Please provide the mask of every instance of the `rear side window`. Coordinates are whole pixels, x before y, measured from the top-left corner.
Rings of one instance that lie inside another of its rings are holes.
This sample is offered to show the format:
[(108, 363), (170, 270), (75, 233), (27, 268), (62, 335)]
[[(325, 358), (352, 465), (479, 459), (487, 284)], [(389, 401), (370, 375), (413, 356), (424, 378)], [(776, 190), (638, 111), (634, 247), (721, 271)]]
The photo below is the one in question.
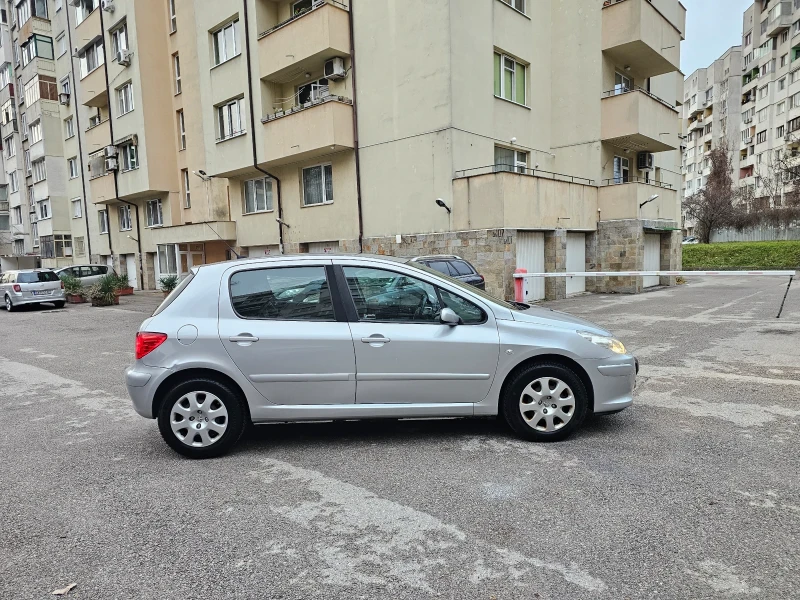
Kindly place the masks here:
[(190, 272), (166, 298), (151, 316), (156, 316), (162, 312), (183, 292), (193, 279), (195, 276), (195, 272)]
[(59, 281), (58, 275), (51, 271), (42, 271), (44, 272), (19, 273), (17, 277), (17, 283), (37, 283)]
[(239, 317), (249, 319), (300, 320), (335, 321), (332, 299), (324, 267), (302, 267), (271, 268), (235, 272), (230, 279), (230, 292), (233, 309)]
[(431, 261), (427, 265), (437, 271), (449, 276), (456, 276), (459, 274), (453, 269), (451, 269), (449, 263), (446, 261)]
[(90, 268), (92, 277), (93, 276), (105, 275), (105, 268), (96, 266), (91, 266)]
[(459, 276), (464, 276), (476, 274), (474, 270), (469, 264), (464, 261), (451, 261), (450, 266), (456, 271)]

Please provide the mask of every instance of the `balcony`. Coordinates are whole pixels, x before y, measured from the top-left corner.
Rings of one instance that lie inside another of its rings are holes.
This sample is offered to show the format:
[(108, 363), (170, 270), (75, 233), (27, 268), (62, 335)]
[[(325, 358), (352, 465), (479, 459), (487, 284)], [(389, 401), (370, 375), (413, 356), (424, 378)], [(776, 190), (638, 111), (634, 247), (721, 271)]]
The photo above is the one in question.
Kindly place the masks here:
[(770, 38), (774, 38), (791, 27), (792, 23), (792, 2), (788, 1), (777, 3), (769, 12), (768, 18), (769, 20), (766, 32), (766, 36)]
[(605, 94), (601, 104), (601, 139), (616, 146), (638, 151), (659, 152), (675, 150), (679, 147), (679, 130), (681, 122), (677, 110), (661, 99), (639, 88), (626, 90), (613, 90)]
[(680, 43), (683, 35), (677, 27), (647, 0), (608, 0), (604, 5), (602, 11), (602, 51), (617, 65), (630, 67), (630, 71), (637, 79), (651, 77), (680, 70)]
[(349, 17), (348, 10), (340, 4), (320, 0), (308, 11), (294, 17), (260, 34), (259, 39), (259, 53), (261, 69), (260, 77), (277, 83), (291, 81), (304, 72), (320, 70), (326, 60), (335, 57), (345, 57), (351, 55)]
[(108, 96), (105, 77), (105, 66), (100, 66), (88, 74), (79, 82), (80, 98), (81, 104), (85, 106), (99, 107), (108, 105)]
[(150, 238), (149, 243), (153, 245), (162, 244), (195, 243), (202, 243), (223, 240), (233, 241), (237, 239), (237, 224), (233, 221), (213, 221), (207, 222), (154, 228), (149, 230)]
[[(102, 34), (100, 11), (96, 9), (80, 23), (75, 26), (75, 40), (83, 40), (83, 43), (90, 41)], [(78, 42), (79, 47), (82, 42)]]
[(85, 133), (86, 153), (91, 154), (111, 144), (110, 130), (109, 125), (109, 120), (107, 119), (98, 124), (87, 129)]
[(290, 112), (271, 114), (262, 119), (265, 140), (265, 162), (271, 166), (317, 157), (341, 150), (354, 148), (353, 109), (351, 100), (340, 97), (329, 96), (325, 98), (301, 107), (296, 107)]
[[(667, 219), (679, 221), (680, 211), (677, 199), (678, 192), (670, 184), (653, 181), (646, 181), (642, 178), (630, 177), (626, 180), (617, 184), (617, 180), (605, 180), (599, 189), (598, 202), (598, 207), (603, 220), (630, 219), (642, 218), (647, 219)], [(656, 200), (648, 203), (644, 207), (640, 206), (655, 195), (659, 196)]]
[(111, 203), (117, 200), (114, 182), (114, 177), (112, 173), (108, 173), (103, 176), (91, 178), (89, 182), (90, 186), (91, 196), (94, 204), (106, 204)]

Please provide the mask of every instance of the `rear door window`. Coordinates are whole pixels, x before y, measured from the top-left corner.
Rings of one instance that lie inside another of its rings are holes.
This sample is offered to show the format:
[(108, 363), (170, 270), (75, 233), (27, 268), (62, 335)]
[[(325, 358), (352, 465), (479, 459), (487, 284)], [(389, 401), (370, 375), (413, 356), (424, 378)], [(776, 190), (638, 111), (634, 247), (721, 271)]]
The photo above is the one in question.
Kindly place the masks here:
[(92, 268), (88, 266), (83, 266), (79, 267), (79, 277), (82, 278), (90, 277), (92, 274)]
[(427, 263), (429, 267), (446, 275), (454, 277), (459, 274), (453, 269), (451, 269), (449, 263), (446, 261), (431, 261)]
[(230, 292), (233, 309), (239, 317), (247, 319), (302, 320), (335, 321), (332, 298), (324, 266), (304, 266), (302, 267), (279, 267), (235, 272), (230, 279)]
[(474, 270), (469, 264), (464, 261), (452, 261), (448, 264), (456, 271), (459, 276), (466, 276), (475, 274)]
[(89, 273), (93, 276), (99, 276), (104, 275), (106, 271), (106, 267), (92, 266), (89, 268), (91, 269), (91, 273)]

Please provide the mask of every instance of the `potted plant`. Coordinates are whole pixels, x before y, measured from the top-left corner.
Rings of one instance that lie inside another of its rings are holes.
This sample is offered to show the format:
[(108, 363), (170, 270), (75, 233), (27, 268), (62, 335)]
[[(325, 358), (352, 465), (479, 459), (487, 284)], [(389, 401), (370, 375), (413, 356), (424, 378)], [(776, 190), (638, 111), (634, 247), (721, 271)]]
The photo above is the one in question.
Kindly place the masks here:
[(85, 292), (79, 279), (71, 275), (67, 275), (62, 278), (67, 302), (73, 304), (82, 303), (86, 303)]
[(93, 306), (101, 307), (119, 304), (119, 299), (116, 293), (116, 278), (112, 275), (107, 275), (101, 278), (99, 282), (88, 290), (88, 295)]
[(117, 296), (125, 296), (133, 294), (133, 288), (130, 284), (127, 274), (123, 274), (121, 275), (114, 275), (115, 283), (116, 290), (115, 291)]
[(176, 275), (169, 275), (159, 279), (160, 288), (166, 298), (177, 286), (180, 281)]

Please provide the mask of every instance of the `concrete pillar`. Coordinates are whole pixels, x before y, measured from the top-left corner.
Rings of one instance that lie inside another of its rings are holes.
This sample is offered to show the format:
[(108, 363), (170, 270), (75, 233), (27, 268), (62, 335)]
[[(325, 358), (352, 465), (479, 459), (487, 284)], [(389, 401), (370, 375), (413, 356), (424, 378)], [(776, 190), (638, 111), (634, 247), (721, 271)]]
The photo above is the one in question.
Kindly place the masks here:
[[(598, 235), (597, 231), (586, 233), (586, 250), (585, 254), (586, 258), (585, 271), (588, 272), (597, 271), (597, 253)], [(597, 292), (598, 282), (596, 277), (587, 277), (585, 282), (586, 292)]]
[[(597, 239), (594, 261), (599, 271), (641, 271), (644, 267), (644, 231), (642, 221), (635, 219), (603, 221), (598, 222)], [(640, 293), (643, 288), (643, 282), (641, 277), (604, 277), (597, 280), (596, 291), (607, 293)], [(587, 262), (589, 257), (587, 252)]]
[[(661, 270), (670, 271), (681, 270), (682, 266), (682, 235), (680, 231), (675, 231), (662, 234), (660, 240), (660, 266)], [(663, 276), (660, 279), (660, 285), (667, 286), (672, 286), (676, 285), (676, 278)]]
[[(544, 233), (545, 272), (566, 272), (566, 266), (567, 230), (556, 230)], [(566, 278), (560, 277), (558, 278), (545, 278), (545, 300), (554, 300), (566, 298)]]

